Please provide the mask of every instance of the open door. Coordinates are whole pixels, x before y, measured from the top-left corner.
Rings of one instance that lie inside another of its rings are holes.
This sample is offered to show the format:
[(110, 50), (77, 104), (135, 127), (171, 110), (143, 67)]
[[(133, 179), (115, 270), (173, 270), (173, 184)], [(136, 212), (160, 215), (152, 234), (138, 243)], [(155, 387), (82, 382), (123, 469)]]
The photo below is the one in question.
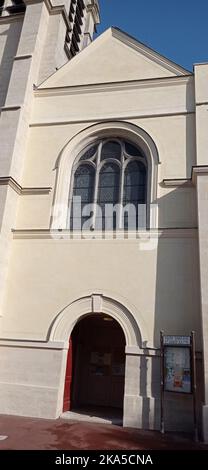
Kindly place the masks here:
[(73, 397), (72, 406), (74, 410), (86, 407), (105, 407), (110, 410), (115, 407), (118, 410), (123, 410), (125, 371), (125, 337), (121, 327), (112, 317), (100, 313), (88, 315), (77, 323), (72, 333), (73, 347), (73, 380), (71, 401)]
[(65, 384), (64, 394), (63, 405), (63, 412), (68, 411), (71, 409), (71, 396), (72, 376), (72, 340), (70, 337), (69, 342), (69, 348), (68, 352), (66, 369)]

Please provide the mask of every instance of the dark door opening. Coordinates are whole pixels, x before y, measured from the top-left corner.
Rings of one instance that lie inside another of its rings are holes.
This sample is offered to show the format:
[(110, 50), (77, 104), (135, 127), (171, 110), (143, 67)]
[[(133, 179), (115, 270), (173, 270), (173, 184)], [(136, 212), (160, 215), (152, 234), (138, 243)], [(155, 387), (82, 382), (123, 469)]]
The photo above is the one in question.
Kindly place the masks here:
[(104, 413), (109, 414), (114, 409), (122, 412), (123, 408), (125, 368), (125, 338), (121, 326), (110, 316), (99, 314), (94, 315), (89, 315), (77, 323), (72, 333), (71, 340), (72, 347), (69, 350), (68, 358), (72, 356), (72, 381), (70, 385), (68, 380), (65, 390), (70, 386), (71, 392), (71, 396), (68, 402), (70, 405), (70, 409), (105, 409)]

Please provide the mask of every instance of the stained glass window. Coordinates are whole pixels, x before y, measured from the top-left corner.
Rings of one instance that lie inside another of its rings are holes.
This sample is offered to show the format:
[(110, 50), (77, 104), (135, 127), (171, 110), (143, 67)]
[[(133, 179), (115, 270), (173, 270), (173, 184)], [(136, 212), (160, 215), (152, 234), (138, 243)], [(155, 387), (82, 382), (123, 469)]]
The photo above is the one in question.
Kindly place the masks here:
[[(83, 211), (87, 212), (86, 211), (86, 205), (93, 206), (94, 189), (95, 173), (95, 169), (89, 164), (81, 164), (77, 169), (74, 176), (74, 183), (71, 203), (70, 224), (71, 229), (82, 229), (84, 224), (86, 228), (90, 228), (90, 218), (93, 208), (88, 207), (89, 216), (83, 215)], [(89, 219), (89, 225), (87, 222)]]
[(127, 142), (125, 142), (125, 149), (127, 154), (131, 156), (142, 156), (142, 153), (140, 149), (131, 143)]
[(115, 140), (106, 139), (95, 141), (92, 145), (85, 148), (80, 155), (73, 172), (73, 187), (70, 193), (70, 228), (88, 229), (113, 230), (118, 228), (131, 229), (136, 229), (146, 227), (147, 171), (147, 162), (144, 154), (139, 147), (132, 143), (121, 139), (115, 138)]
[(101, 160), (108, 159), (110, 158), (120, 160), (121, 156), (121, 147), (119, 143), (118, 142), (110, 141), (108, 142), (103, 144), (101, 154)]
[(84, 152), (84, 153), (80, 159), (81, 160), (88, 160), (92, 159), (93, 160), (96, 155), (96, 150), (97, 152), (98, 145), (94, 145), (90, 147)]
[[(101, 209), (103, 215), (99, 214), (96, 219), (96, 228), (109, 229), (116, 228), (116, 213), (112, 212), (113, 206), (119, 202), (119, 193), (120, 171), (119, 166), (116, 164), (111, 162), (105, 164), (102, 168), (99, 175), (98, 197), (97, 201)], [(102, 224), (100, 219), (100, 218), (102, 218)]]
[(145, 205), (146, 199), (146, 168), (143, 163), (135, 160), (129, 162), (125, 170), (124, 177), (123, 205), (124, 207), (130, 204), (135, 207), (131, 207), (131, 212), (125, 211), (123, 220), (124, 228), (136, 228), (144, 226), (144, 217), (146, 213), (146, 209)]

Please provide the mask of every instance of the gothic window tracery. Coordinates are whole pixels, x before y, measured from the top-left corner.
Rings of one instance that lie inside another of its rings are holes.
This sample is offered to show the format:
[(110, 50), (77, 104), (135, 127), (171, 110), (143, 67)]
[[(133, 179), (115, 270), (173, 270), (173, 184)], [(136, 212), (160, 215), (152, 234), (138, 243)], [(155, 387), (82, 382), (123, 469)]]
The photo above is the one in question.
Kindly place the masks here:
[[(73, 168), (72, 175), (72, 182), (69, 199), (70, 221), (70, 229), (77, 229), (75, 228), (104, 230), (117, 229), (137, 229), (146, 226), (147, 177), (147, 160), (142, 150), (134, 144), (126, 140), (122, 139), (113, 138), (99, 140), (90, 145), (81, 152)], [(81, 205), (79, 200), (74, 196), (81, 198)]]

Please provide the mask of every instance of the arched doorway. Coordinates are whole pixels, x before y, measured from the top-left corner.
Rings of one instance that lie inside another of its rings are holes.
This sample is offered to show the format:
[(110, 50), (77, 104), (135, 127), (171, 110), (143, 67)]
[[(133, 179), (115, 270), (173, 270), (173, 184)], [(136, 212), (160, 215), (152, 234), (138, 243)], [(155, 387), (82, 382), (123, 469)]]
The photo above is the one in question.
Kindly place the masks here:
[(106, 415), (112, 414), (113, 409), (121, 414), (123, 410), (125, 367), (125, 337), (122, 329), (118, 322), (108, 315), (100, 314), (91, 314), (84, 317), (76, 324), (71, 335), (68, 356), (65, 385), (64, 404), (64, 411), (71, 410), (93, 410), (99, 413), (99, 411)]

